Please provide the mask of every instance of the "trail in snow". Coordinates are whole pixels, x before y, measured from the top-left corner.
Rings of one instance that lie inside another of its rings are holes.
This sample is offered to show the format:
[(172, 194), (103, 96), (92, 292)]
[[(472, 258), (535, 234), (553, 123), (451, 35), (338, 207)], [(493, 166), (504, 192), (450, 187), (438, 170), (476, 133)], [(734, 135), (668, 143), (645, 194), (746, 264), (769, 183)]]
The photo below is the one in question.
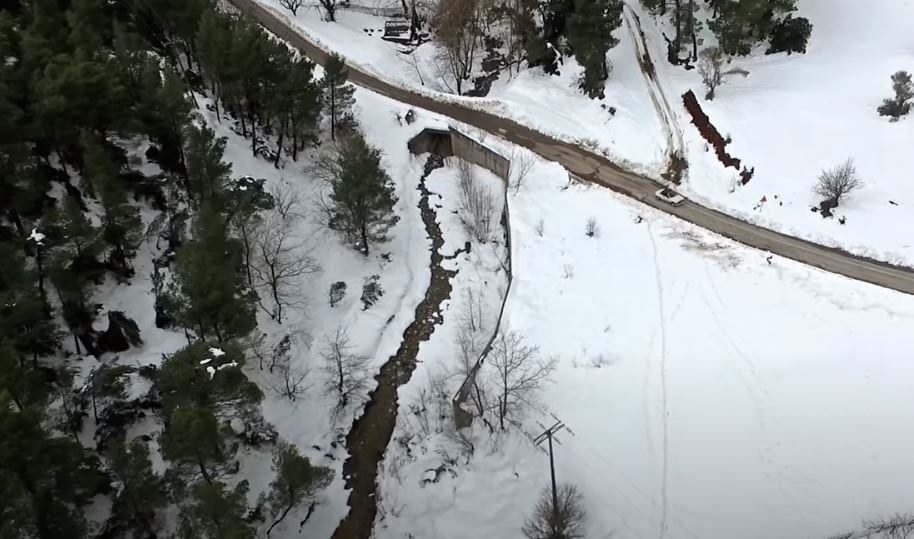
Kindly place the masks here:
[(668, 431), (667, 387), (666, 370), (667, 351), (665, 314), (664, 303), (664, 294), (657, 246), (649, 220), (646, 226), (652, 247), (657, 285), (660, 329), (661, 352), (660, 363), (662, 439), (661, 490), (661, 506), (660, 539), (665, 537), (668, 524), (668, 462), (669, 458)]

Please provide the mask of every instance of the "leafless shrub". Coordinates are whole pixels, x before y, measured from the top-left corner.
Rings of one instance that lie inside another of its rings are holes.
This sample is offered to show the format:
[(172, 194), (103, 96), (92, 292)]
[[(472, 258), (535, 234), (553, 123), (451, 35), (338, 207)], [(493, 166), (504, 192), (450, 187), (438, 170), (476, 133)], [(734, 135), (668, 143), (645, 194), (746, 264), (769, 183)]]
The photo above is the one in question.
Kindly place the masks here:
[(873, 534), (872, 537), (877, 537), (883, 539), (908, 539), (914, 536), (914, 515), (906, 514), (897, 514), (892, 517), (882, 520), (867, 522), (865, 525), (867, 531)]
[(837, 205), (840, 203), (841, 199), (845, 197), (853, 191), (862, 187), (863, 183), (857, 172), (852, 159), (848, 159), (847, 161), (831, 169), (822, 171), (814, 188), (814, 192)]
[(706, 90), (705, 98), (710, 101), (714, 99), (716, 90), (723, 81), (722, 64), (723, 66), (723, 54), (718, 47), (708, 47), (700, 52), (697, 66), (698, 72), (702, 78), (702, 82)]
[(270, 371), (274, 377), (267, 387), (280, 397), (284, 397), (293, 402), (305, 394), (310, 388), (309, 378), (310, 370), (307, 366), (293, 365), (290, 345), (282, 346), (283, 343), (292, 343), (287, 336), (274, 351)]
[(577, 487), (571, 484), (561, 484), (558, 489), (554, 500), (551, 488), (545, 488), (542, 492), (532, 515), (525, 523), (522, 529), (524, 536), (528, 539), (579, 539), (585, 537), (586, 511), (584, 507), (583, 497)]
[(556, 359), (543, 360), (540, 356), (538, 347), (526, 345), (522, 336), (515, 332), (506, 333), (501, 330), (495, 339), (487, 363), (493, 365), (496, 375), (495, 385), (497, 396), (496, 415), (501, 429), (505, 430), (507, 423), (517, 420), (523, 415), (524, 408), (533, 404), (541, 387), (549, 378), (556, 367)]
[(485, 389), (478, 381), (478, 361), (491, 335), (492, 325), (494, 321), (488, 314), (482, 296), (469, 288), (464, 294), (466, 306), (460, 316), (456, 339), (460, 362), (458, 366), (458, 373), (467, 385), (468, 397), (476, 410), (477, 416), (482, 416), (489, 407)]
[(529, 173), (536, 163), (536, 158), (531, 152), (517, 148), (513, 148), (510, 160), (510, 176), (509, 186), (517, 193), (522, 187)]
[(345, 327), (339, 326), (333, 334), (326, 338), (321, 354), (323, 361), (321, 370), (325, 376), (324, 389), (327, 395), (336, 395), (339, 409), (345, 408), (349, 403), (352, 396), (366, 389), (369, 380), (368, 363), (368, 358), (353, 353), (353, 349)]
[(589, 237), (593, 238), (595, 237), (599, 237), (599, 226), (597, 220), (592, 216), (588, 218), (585, 227), (585, 234)]
[(440, 71), (452, 81), (457, 94), (462, 94), (464, 81), (468, 80), (474, 65), (480, 42), (479, 28), (482, 17), (479, 0), (448, 0), (439, 2), (434, 19), (441, 48), (436, 60)]
[(494, 197), (490, 189), (479, 181), (473, 170), (472, 165), (465, 161), (459, 160), (459, 171), (460, 203), (459, 211), (461, 219), (467, 231), (481, 243), (486, 243), (491, 237), (497, 218)]
[(297, 11), (304, 5), (304, 0), (279, 0), (279, 4), (283, 7), (291, 11), (293, 16), (297, 15)]
[(539, 237), (543, 237), (544, 233), (544, 219), (540, 218), (537, 223), (535, 229), (536, 232)]
[(450, 412), (450, 394), (447, 383), (447, 376), (445, 372), (429, 373), (427, 385), (419, 390), (416, 400), (409, 405), (410, 412), (417, 422), (420, 435), (427, 438), (431, 435), (443, 432), (447, 425)]

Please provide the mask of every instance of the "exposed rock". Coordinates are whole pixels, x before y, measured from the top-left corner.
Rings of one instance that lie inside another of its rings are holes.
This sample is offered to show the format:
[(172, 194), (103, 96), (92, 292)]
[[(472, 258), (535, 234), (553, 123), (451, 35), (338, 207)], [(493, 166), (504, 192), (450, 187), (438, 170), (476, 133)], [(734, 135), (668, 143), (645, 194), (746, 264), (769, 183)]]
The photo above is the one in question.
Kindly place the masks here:
[(140, 336), (140, 331), (135, 321), (126, 316), (123, 312), (117, 311), (108, 311), (108, 329), (98, 337), (96, 346), (99, 353), (110, 352), (119, 352), (127, 350), (132, 346), (137, 347), (141, 346), (143, 342)]

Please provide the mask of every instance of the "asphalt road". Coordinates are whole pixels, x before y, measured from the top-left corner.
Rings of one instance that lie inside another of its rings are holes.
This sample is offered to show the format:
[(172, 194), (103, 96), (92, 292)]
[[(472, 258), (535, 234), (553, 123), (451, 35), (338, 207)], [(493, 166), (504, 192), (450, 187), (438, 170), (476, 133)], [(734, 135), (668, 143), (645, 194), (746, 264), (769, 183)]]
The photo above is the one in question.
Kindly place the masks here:
[[(690, 201), (676, 208), (656, 199), (653, 194), (660, 186), (654, 181), (626, 170), (602, 156), (584, 148), (558, 140), (512, 121), (487, 112), (472, 109), (457, 103), (440, 101), (379, 79), (354, 66), (350, 66), (350, 79), (353, 83), (398, 101), (443, 115), (499, 136), (513, 143), (526, 147), (547, 159), (558, 162), (580, 179), (607, 187), (667, 213), (741, 243), (835, 273), (909, 294), (914, 294), (914, 270), (854, 255), (842, 250), (821, 245), (754, 225)], [(323, 63), (328, 54), (290, 26), (286, 20), (253, 0), (229, 0), (236, 8), (260, 21), (267, 29), (299, 49), (316, 62)]]

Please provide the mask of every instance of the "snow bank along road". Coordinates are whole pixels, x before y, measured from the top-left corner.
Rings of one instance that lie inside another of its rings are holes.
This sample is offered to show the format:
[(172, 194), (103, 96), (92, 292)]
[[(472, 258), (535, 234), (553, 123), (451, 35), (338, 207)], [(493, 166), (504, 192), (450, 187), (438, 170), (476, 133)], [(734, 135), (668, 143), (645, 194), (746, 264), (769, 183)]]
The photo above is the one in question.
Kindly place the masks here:
[[(810, 242), (748, 223), (690, 201), (676, 208), (656, 199), (653, 194), (659, 187), (658, 182), (625, 170), (605, 157), (573, 144), (560, 141), (510, 120), (460, 103), (459, 99), (441, 100), (389, 83), (361, 70), (356, 66), (349, 66), (350, 79), (353, 83), (398, 101), (443, 115), (499, 136), (511, 142), (528, 148), (545, 158), (559, 163), (580, 179), (605, 186), (689, 222), (750, 246), (852, 278), (914, 295), (914, 270), (852, 255), (842, 250)], [(297, 31), (281, 16), (253, 0), (227, 0), (237, 8), (260, 21), (267, 29), (297, 48), (318, 63), (324, 63), (329, 53)]]

